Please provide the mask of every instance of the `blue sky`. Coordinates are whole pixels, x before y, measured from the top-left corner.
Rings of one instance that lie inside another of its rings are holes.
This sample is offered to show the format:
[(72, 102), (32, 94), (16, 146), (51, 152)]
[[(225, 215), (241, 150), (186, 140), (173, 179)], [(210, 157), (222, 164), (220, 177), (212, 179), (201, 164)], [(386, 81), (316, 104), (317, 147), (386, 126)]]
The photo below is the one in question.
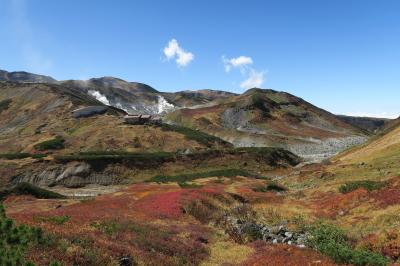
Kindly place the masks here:
[(331, 1), (312, 0), (296, 1), (281, 0), (271, 1), (224, 1), (220, 0), (176, 1), (159, 1), (43, 0), (0, 0), (0, 68), (10, 71), (21, 70), (50, 75), (57, 79), (84, 79), (103, 76), (115, 76), (131, 81), (144, 82), (161, 91), (171, 91), (208, 88), (241, 92), (254, 85), (289, 92), (331, 112), (337, 113), (394, 117), (400, 115), (400, 1), (339, 0)]

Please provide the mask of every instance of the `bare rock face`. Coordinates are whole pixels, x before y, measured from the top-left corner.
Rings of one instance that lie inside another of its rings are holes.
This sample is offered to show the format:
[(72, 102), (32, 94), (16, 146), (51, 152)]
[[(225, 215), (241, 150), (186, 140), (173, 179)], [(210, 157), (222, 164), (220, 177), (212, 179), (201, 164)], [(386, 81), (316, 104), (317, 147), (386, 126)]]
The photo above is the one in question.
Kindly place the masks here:
[(72, 188), (83, 187), (89, 184), (108, 185), (117, 184), (123, 181), (111, 173), (94, 171), (88, 162), (71, 162), (64, 165), (49, 165), (40, 170), (32, 168), (21, 173), (13, 178), (13, 183), (26, 182), (34, 184), (43, 187), (50, 187), (59, 185)]

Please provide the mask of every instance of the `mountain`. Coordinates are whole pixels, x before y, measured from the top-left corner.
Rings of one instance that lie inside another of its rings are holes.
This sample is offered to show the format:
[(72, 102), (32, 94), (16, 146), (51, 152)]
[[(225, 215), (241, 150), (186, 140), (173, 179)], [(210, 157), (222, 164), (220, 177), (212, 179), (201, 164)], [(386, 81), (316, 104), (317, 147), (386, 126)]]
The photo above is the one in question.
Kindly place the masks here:
[(288, 93), (255, 88), (247, 91), (241, 95), (236, 95), (217, 101), (212, 105), (203, 107), (179, 109), (168, 114), (167, 117), (171, 123), (182, 125), (200, 130), (219, 137), (232, 143), (236, 146), (276, 146), (288, 149), (295, 153), (306, 157), (317, 155), (322, 157), (334, 154), (350, 145), (361, 143), (366, 140), (367, 134), (359, 128), (349, 124), (332, 114)]
[(14, 72), (9, 72), (2, 70), (0, 70), (0, 81), (5, 81), (26, 82), (47, 83), (52, 83), (56, 82), (56, 80), (48, 76), (34, 74), (22, 71)]
[[(313, 159), (319, 159), (329, 156), (352, 145), (362, 143), (372, 131), (379, 127), (381, 121), (375, 121), (371, 119), (359, 119), (336, 116), (312, 105), (303, 100), (288, 93), (254, 88), (240, 95), (216, 90), (207, 90), (171, 92), (161, 92), (145, 84), (127, 81), (112, 77), (104, 77), (85, 80), (51, 81), (66, 90), (78, 92), (94, 98), (103, 104), (123, 110), (128, 113), (137, 114), (167, 115), (167, 119), (170, 123), (200, 130), (221, 138), (237, 146), (275, 146), (285, 148), (301, 156)], [(34, 82), (36, 75), (30, 74), (18, 81), (25, 81)]]
[[(192, 133), (180, 129), (142, 126), (134, 126), (124, 125), (122, 117), (127, 113), (122, 110), (111, 106), (107, 106), (77, 86), (68, 86), (57, 84), (0, 82), (0, 153), (21, 152), (35, 152), (35, 144), (52, 139), (56, 136), (60, 136), (65, 139), (66, 147), (60, 152), (64, 153), (88, 150), (119, 150), (144, 151), (170, 151), (203, 149), (213, 146), (214, 140), (218, 142), (217, 138), (207, 138), (207, 135), (198, 133), (200, 137), (195, 140), (186, 136)], [(71, 114), (75, 110), (90, 106), (103, 106), (107, 113), (100, 115), (95, 115), (85, 118), (76, 118)]]
[(388, 127), (380, 134), (372, 138), (369, 142), (364, 145), (354, 149), (350, 150), (339, 157), (341, 161), (346, 161), (369, 162), (387, 162), (391, 161), (395, 162), (400, 154), (400, 120), (396, 119), (391, 122), (389, 127)]
[(382, 118), (364, 117), (360, 117), (341, 115), (337, 115), (338, 118), (345, 122), (360, 128), (367, 131), (371, 133), (375, 133), (384, 128), (391, 120), (391, 119)]
[(173, 108), (174, 106), (165, 101), (165, 100), (159, 92), (153, 88), (145, 84), (125, 81), (121, 79), (110, 77), (103, 77), (101, 78), (95, 78), (84, 81), (76, 80), (60, 81), (59, 84), (69, 88), (77, 88), (86, 93), (94, 97), (104, 104), (114, 106), (124, 110), (129, 113), (160, 114)]

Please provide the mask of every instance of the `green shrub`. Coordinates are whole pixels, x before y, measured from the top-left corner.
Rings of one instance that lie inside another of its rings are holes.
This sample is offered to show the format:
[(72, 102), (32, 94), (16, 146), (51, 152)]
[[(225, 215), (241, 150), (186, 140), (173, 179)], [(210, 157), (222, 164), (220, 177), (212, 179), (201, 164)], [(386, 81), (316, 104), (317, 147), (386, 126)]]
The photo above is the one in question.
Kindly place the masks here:
[(48, 155), (46, 154), (33, 154), (30, 156), (34, 159), (41, 159), (46, 157)]
[(361, 181), (355, 181), (346, 183), (340, 186), (339, 191), (342, 193), (348, 193), (357, 189), (362, 188), (367, 189), (365, 190), (370, 191), (377, 190), (383, 188), (386, 184), (386, 182), (376, 181), (363, 180)]
[(66, 146), (64, 144), (65, 140), (60, 136), (56, 136), (55, 138), (45, 141), (42, 142), (34, 145), (34, 148), (38, 150), (44, 151), (45, 150), (55, 150), (62, 149)]
[(3, 111), (8, 109), (12, 101), (11, 99), (5, 99), (7, 100), (0, 101), (0, 114)]
[(160, 183), (173, 182), (184, 183), (190, 181), (192, 181), (198, 179), (210, 177), (233, 177), (238, 176), (255, 177), (259, 177), (255, 175), (248, 172), (244, 170), (238, 169), (221, 169), (223, 170), (218, 170), (206, 172), (195, 173), (175, 175), (173, 176), (161, 175), (157, 175), (153, 177), (148, 181), (151, 182), (156, 182)]
[(65, 155), (59, 156), (55, 156), (55, 160), (62, 162), (66, 162), (78, 160), (79, 161), (97, 161), (106, 160), (111, 162), (116, 161), (120, 161), (124, 160), (140, 162), (149, 162), (164, 161), (175, 157), (175, 153), (164, 152), (144, 153), (137, 153), (122, 151), (91, 151), (87, 152), (81, 152), (77, 154)]
[(61, 225), (62, 225), (66, 222), (70, 220), (70, 217), (66, 215), (62, 216), (56, 216), (38, 217), (34, 217), (34, 220), (44, 222), (50, 222), (54, 224)]
[(0, 154), (0, 159), (5, 159), (9, 160), (20, 159), (31, 157), (31, 154), (27, 153), (6, 153), (4, 154)]
[(23, 224), (19, 226), (15, 225), (14, 221), (6, 217), (4, 210), (4, 206), (0, 205), (0, 265), (35, 265), (31, 262), (26, 261), (24, 257), (27, 250), (29, 246), (36, 244), (40, 244), (43, 240), (43, 231), (39, 228), (28, 227), (28, 226)]
[(260, 186), (253, 189), (253, 191), (258, 192), (271, 192), (269, 191), (276, 192), (282, 192), (287, 191), (287, 188), (277, 183), (273, 182), (268, 182), (266, 186)]
[(232, 147), (232, 144), (223, 140), (219, 138), (208, 134), (201, 131), (196, 130), (185, 127), (175, 125), (163, 124), (161, 126), (163, 130), (174, 131), (181, 134), (185, 135), (186, 139), (193, 140), (208, 147), (212, 147), (213, 145), (217, 143), (226, 146)]
[(333, 225), (321, 223), (317, 223), (310, 228), (310, 233), (311, 235), (308, 240), (308, 245), (325, 255), (333, 259), (336, 263), (343, 264), (352, 264), (358, 266), (383, 266), (389, 263), (388, 259), (381, 255), (365, 249), (354, 249), (350, 244), (343, 230)]
[(204, 186), (192, 183), (183, 182), (179, 182), (178, 185), (182, 188), (187, 189), (196, 188), (200, 188)]
[(41, 188), (31, 184), (30, 183), (22, 182), (9, 189), (4, 190), (0, 191), (0, 201), (9, 195), (13, 194), (20, 195), (31, 195), (37, 198), (42, 199), (50, 199), (52, 198), (61, 199), (66, 197), (62, 195), (61, 194), (44, 189)]

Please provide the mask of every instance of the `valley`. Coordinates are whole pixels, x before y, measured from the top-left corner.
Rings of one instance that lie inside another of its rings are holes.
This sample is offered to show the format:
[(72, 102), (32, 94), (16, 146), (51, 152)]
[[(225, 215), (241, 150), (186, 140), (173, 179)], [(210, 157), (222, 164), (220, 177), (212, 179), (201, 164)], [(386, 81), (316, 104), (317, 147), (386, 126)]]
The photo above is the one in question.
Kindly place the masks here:
[[(41, 228), (40, 232), (25, 237), (29, 243), (20, 247), (19, 260), (40, 265), (296, 265), (398, 265), (400, 258), (400, 124), (398, 119), (361, 118), (335, 115), (289, 93), (266, 89), (254, 88), (239, 94), (216, 90), (161, 92), (145, 84), (108, 77), (79, 80), (58, 81), (50, 77), (23, 72), (0, 71), (0, 198), (6, 210), (0, 217), (0, 224), (24, 225), (20, 232), (29, 234), (28, 228)], [(161, 117), (162, 123), (126, 123), (124, 116), (137, 114)], [(11, 250), (16, 244), (9, 240), (7, 248)], [(89, 111), (81, 116), (76, 114), (80, 110)]]

